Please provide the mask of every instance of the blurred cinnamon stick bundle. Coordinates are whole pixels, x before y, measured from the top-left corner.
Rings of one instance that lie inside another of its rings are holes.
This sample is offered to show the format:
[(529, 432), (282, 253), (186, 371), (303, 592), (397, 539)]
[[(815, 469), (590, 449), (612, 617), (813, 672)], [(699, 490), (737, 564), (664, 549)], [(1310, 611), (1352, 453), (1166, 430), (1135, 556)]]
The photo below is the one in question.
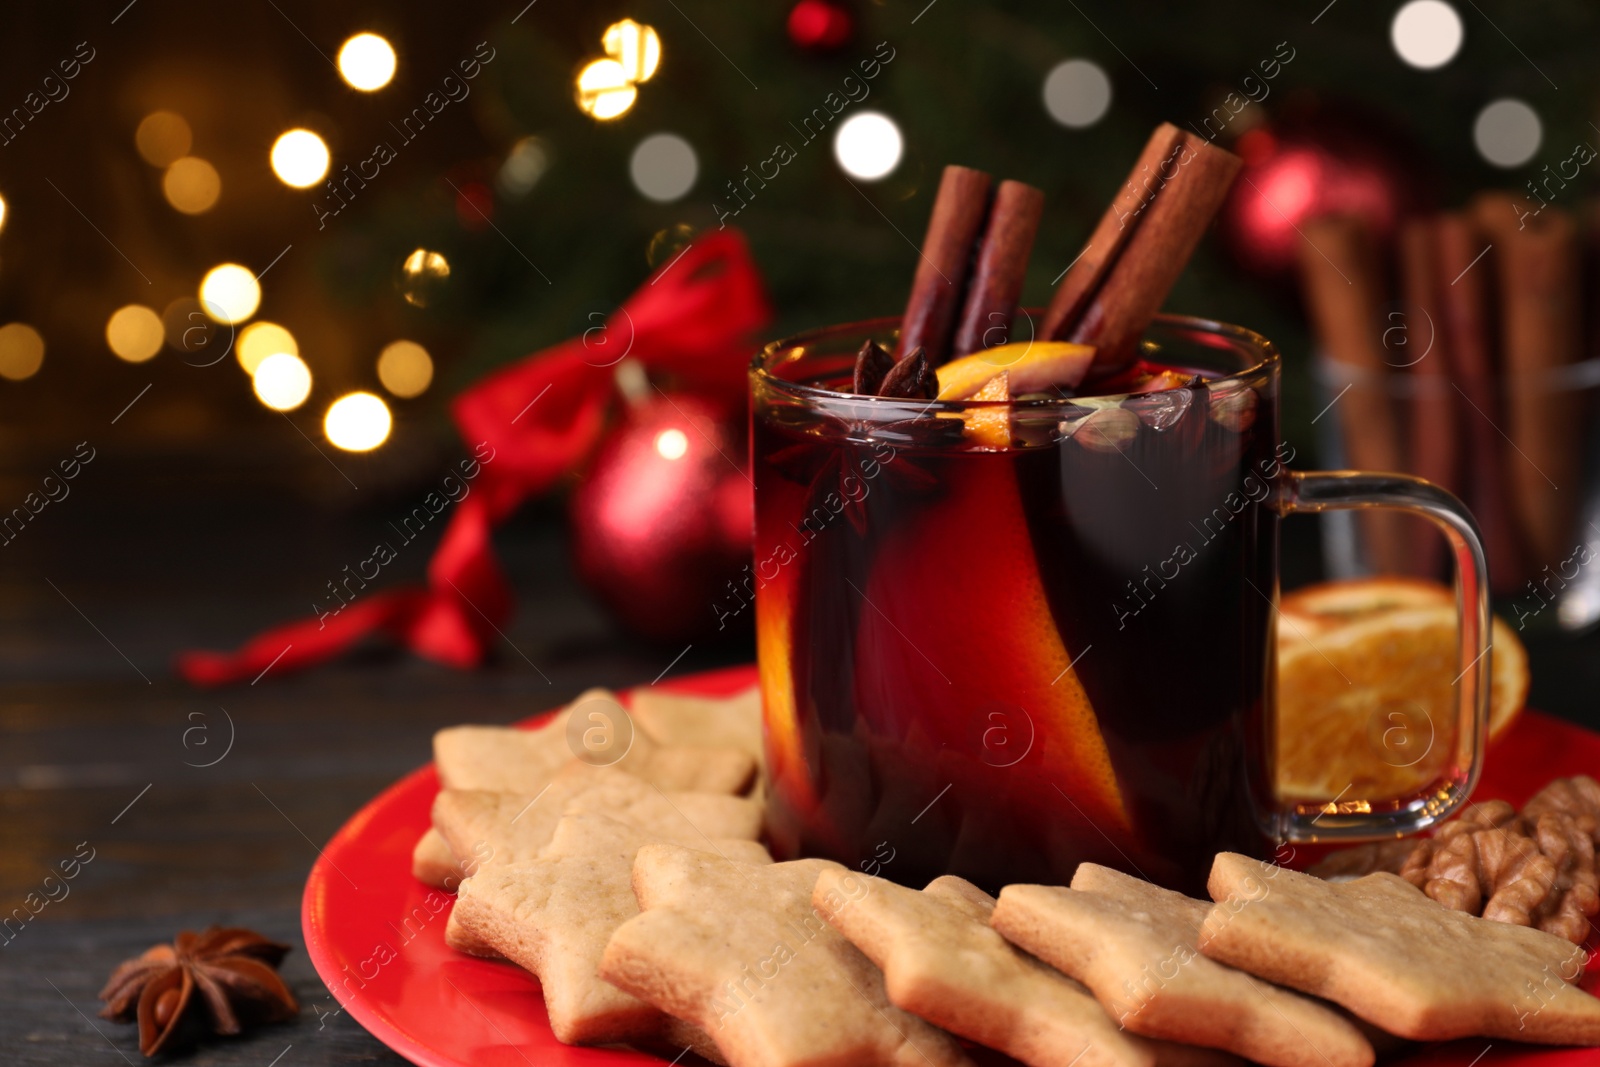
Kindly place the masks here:
[[(1512, 194), (1484, 193), (1464, 211), (1407, 219), (1389, 248), (1383, 248), (1368, 227), (1355, 218), (1322, 218), (1305, 226), (1299, 265), (1309, 314), (1333, 373), (1336, 391), (1350, 385), (1326, 416), (1337, 418), (1347, 459), (1354, 467), (1415, 473), (1463, 497), (1477, 518), (1484, 537), (1493, 586), (1498, 593), (1519, 592), (1529, 576), (1566, 558), (1572, 552), (1584, 431), (1584, 395), (1559, 385), (1560, 372), (1585, 357), (1581, 234), (1571, 215), (1549, 205), (1533, 214)], [(1416, 525), (1396, 530), (1366, 514), (1361, 527), (1366, 559), (1376, 571), (1434, 576), (1443, 571), (1442, 539)]]

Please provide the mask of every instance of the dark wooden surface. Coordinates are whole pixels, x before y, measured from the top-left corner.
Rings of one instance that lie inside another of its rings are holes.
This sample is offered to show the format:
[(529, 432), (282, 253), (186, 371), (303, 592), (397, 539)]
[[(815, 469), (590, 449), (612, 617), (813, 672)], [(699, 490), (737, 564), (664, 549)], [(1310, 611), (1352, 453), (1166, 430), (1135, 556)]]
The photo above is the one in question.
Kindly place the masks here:
[[(563, 525), (554, 511), (533, 511), (504, 530), (498, 541), (518, 585), (520, 609), (494, 666), (466, 675), (374, 652), (323, 670), (212, 692), (192, 690), (172, 677), (166, 663), (179, 647), (228, 647), (260, 627), (305, 611), (324, 581), (363, 552), (387, 516), (383, 502), (356, 512), (285, 488), (240, 490), (218, 475), (187, 472), (178, 460), (148, 470), (108, 458), (92, 472), (102, 479), (45, 513), (0, 554), (0, 914), (8, 913), (83, 841), (95, 852), (70, 889), (0, 947), (0, 1061), (11, 1066), (140, 1063), (133, 1027), (98, 1020), (95, 994), (115, 963), (184, 928), (240, 922), (296, 945), (283, 970), (304, 1005), (330, 1003), (300, 943), (298, 900), (317, 847), (378, 790), (427, 758), (432, 730), (459, 720), (506, 722), (548, 708), (594, 683), (621, 686), (651, 681), (679, 651), (633, 644), (620, 637), (569, 576)], [(344, 1015), (323, 1026), (310, 1010), (299, 1021), (204, 1047), (183, 1061), (198, 1065), (398, 1064), (402, 1062)], [(1559, 714), (1600, 726), (1591, 695), (1600, 683), (1594, 642), (1546, 638), (1535, 644), (1536, 703)], [(671, 669), (676, 674), (749, 657), (748, 644), (695, 649)], [(421, 575), (427, 551), (421, 544), (385, 580)]]
[[(100, 1020), (95, 995), (115, 964), (182, 929), (217, 923), (245, 924), (296, 946), (282, 969), (305, 1009), (299, 1021), (208, 1045), (181, 1061), (200, 1065), (287, 1066), (403, 1063), (344, 1014), (322, 1026), (310, 1005), (332, 1003), (304, 953), (299, 920), (300, 894), (317, 850), (353, 812), (391, 781), (429, 758), (432, 731), (461, 720), (507, 722), (550, 708), (593, 684), (624, 686), (652, 681), (682, 649), (633, 644), (620, 636), (569, 575), (563, 524), (556, 512), (535, 510), (506, 528), (499, 540), (519, 587), (519, 611), (495, 662), (480, 673), (457, 673), (375, 650), (324, 670), (216, 691), (194, 691), (173, 677), (167, 664), (177, 648), (230, 646), (260, 627), (309, 611), (312, 597), (346, 563), (363, 558), (386, 517), (384, 507), (346, 513), (288, 491), (242, 494), (214, 484), (198, 488), (169, 472), (159, 479), (105, 461), (104, 492), (73, 494), (0, 551), (0, 916), (19, 906), (84, 841), (95, 853), (64, 896), (0, 944), (0, 1062), (9, 1066), (140, 1063), (134, 1027)], [(674, 674), (750, 658), (748, 645), (693, 649), (671, 668)], [(385, 581), (420, 577), (429, 549), (419, 543)]]

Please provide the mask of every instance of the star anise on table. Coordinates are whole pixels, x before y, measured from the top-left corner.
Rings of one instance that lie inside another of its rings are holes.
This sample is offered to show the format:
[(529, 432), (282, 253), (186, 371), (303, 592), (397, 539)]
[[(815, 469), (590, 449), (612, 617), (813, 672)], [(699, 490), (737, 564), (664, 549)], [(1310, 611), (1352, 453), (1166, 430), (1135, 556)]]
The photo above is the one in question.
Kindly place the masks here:
[(245, 1025), (285, 1021), (299, 1013), (297, 1000), (275, 970), (291, 948), (247, 929), (212, 927), (200, 934), (183, 930), (172, 944), (159, 944), (118, 966), (98, 996), (106, 1003), (99, 1015), (118, 1022), (138, 1021), (140, 1051), (149, 1058), (177, 1045), (186, 1020), (197, 1021), (194, 1005), (197, 991), (212, 1033), (238, 1035)]

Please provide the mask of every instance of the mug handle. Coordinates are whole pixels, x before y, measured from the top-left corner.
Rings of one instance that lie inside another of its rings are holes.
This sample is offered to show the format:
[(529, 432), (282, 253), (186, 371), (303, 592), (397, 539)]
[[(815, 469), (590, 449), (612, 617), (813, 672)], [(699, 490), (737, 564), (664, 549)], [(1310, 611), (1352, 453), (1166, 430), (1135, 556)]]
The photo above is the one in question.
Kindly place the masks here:
[(1486, 559), (1475, 519), (1456, 496), (1423, 479), (1396, 473), (1287, 471), (1275, 501), (1280, 515), (1343, 509), (1392, 508), (1425, 516), (1441, 529), (1448, 541), (1456, 571), (1456, 601), (1459, 629), (1456, 743), (1453, 757), (1439, 778), (1409, 796), (1385, 799), (1353, 798), (1341, 794), (1332, 801), (1290, 804), (1278, 813), (1279, 840), (1303, 842), (1394, 837), (1421, 831), (1447, 818), (1468, 799), (1478, 780), (1482, 765), (1490, 701), (1490, 613)]

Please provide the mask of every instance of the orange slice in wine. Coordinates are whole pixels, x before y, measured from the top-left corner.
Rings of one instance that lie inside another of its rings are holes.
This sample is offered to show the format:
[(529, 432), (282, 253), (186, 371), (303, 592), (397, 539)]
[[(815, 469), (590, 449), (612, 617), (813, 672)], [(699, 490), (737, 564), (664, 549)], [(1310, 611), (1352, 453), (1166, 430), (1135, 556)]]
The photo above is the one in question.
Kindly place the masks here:
[[(995, 782), (1005, 784), (1027, 778), (1037, 783), (1038, 803), (1049, 803), (1063, 821), (1090, 824), (1110, 839), (1127, 841), (1130, 824), (1098, 720), (1056, 627), (1039, 573), (1010, 457), (973, 454), (964, 462), (946, 466), (941, 473), (943, 497), (921, 508), (887, 536), (861, 594), (855, 658), (855, 702), (880, 736), (915, 741), (927, 750), (996, 768)], [(1014, 748), (1002, 754), (988, 748), (998, 723)]]
[(997, 346), (953, 360), (938, 368), (939, 400), (957, 400), (971, 398), (1001, 373), (1009, 373), (1011, 395), (1043, 391), (1058, 385), (1070, 387), (1076, 386), (1087, 372), (1094, 356), (1094, 347), (1074, 343), (1037, 340)]

